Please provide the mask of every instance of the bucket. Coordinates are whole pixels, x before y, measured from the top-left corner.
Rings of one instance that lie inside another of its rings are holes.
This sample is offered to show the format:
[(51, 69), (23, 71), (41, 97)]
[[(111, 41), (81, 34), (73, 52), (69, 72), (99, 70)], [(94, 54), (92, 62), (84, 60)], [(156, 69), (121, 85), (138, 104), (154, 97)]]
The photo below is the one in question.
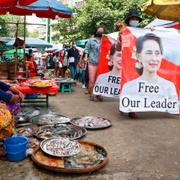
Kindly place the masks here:
[(7, 157), (9, 161), (20, 161), (25, 159), (26, 154), (26, 150), (22, 150), (24, 151), (14, 152), (16, 153), (9, 152), (7, 153)]
[(26, 150), (27, 148), (28, 142), (27, 138), (26, 138), (22, 136), (16, 136), (14, 137), (10, 137), (5, 139), (4, 142), (4, 146), (7, 154), (8, 160), (13, 161), (19, 161), (24, 159), (25, 157)]

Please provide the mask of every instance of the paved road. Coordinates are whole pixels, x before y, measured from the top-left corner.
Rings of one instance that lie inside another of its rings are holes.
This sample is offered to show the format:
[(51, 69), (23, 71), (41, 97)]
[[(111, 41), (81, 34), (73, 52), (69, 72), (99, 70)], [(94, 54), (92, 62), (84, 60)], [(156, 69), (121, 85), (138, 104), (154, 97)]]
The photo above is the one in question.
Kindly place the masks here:
[(82, 90), (78, 85), (73, 93), (57, 94), (59, 95), (50, 98), (50, 108), (64, 115), (71, 117), (76, 117), (82, 115), (87, 115), (102, 116), (111, 119), (113, 126), (107, 129), (98, 131), (88, 131), (88, 133), (84, 140), (92, 141), (104, 146), (109, 153), (110, 160), (106, 167), (90, 175), (78, 175), (72, 176), (55, 173), (44, 170), (37, 167), (28, 159), (18, 163), (10, 163), (5, 160), (0, 160), (0, 179), (15, 180), (25, 179), (29, 180), (44, 179), (50, 180), (53, 179), (64, 179), (70, 180), (73, 176), (73, 180), (132, 180), (180, 180), (180, 116), (175, 116), (162, 113), (147, 113), (139, 114), (139, 119), (135, 120), (131, 120), (126, 116), (121, 115), (118, 110), (118, 101), (116, 100), (106, 98), (103, 102), (92, 102), (88, 100), (88, 96), (83, 94)]

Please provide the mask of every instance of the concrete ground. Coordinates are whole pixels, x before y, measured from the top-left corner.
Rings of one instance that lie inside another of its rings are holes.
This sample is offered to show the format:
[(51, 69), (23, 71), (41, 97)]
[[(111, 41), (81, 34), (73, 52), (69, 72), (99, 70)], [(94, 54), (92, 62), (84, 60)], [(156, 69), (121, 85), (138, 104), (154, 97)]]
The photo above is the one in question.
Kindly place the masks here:
[(62, 179), (69, 180), (71, 179), (76, 180), (154, 180), (180, 180), (180, 116), (169, 115), (162, 113), (145, 113), (139, 114), (139, 118), (135, 120), (130, 119), (126, 116), (121, 115), (118, 110), (118, 101), (113, 99), (105, 98), (103, 102), (93, 102), (88, 100), (88, 95), (85, 95), (79, 84), (78, 84), (73, 93), (65, 93), (50, 97), (50, 107), (51, 109), (69, 117), (75, 117), (83, 115), (88, 115), (101, 116), (110, 119), (114, 125), (110, 128), (98, 131), (89, 131), (84, 140), (92, 141), (105, 147), (109, 154), (109, 161), (107, 165), (100, 170), (89, 175), (67, 175), (60, 173), (51, 172), (38, 167), (28, 158), (22, 162), (16, 163), (9, 162), (3, 158), (0, 159), (0, 180), (40, 180)]

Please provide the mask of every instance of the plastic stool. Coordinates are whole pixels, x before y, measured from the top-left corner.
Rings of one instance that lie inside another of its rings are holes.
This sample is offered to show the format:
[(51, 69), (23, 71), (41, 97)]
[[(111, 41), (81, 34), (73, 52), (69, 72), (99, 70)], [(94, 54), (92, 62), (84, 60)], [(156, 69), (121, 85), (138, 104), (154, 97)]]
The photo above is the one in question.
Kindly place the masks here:
[(27, 99), (36, 99), (37, 98), (39, 94), (35, 93), (31, 93), (33, 94), (26, 94), (25, 97)]
[(72, 84), (68, 83), (62, 83), (61, 86), (61, 91), (62, 93), (67, 92), (72, 92)]

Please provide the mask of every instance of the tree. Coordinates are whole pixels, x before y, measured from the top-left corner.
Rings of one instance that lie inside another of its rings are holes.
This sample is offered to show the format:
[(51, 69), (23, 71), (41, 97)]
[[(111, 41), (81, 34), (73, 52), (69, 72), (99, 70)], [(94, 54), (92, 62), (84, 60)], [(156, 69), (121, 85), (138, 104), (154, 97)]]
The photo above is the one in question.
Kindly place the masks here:
[(57, 30), (58, 30), (57, 34), (52, 37), (52, 40), (57, 42), (61, 42), (66, 44), (71, 42), (72, 41), (81, 37), (81, 33), (78, 29), (77, 22), (78, 21), (77, 16), (73, 16), (72, 18), (68, 19), (61, 19), (57, 21), (59, 22), (51, 27)]
[(37, 38), (39, 38), (40, 34), (38, 30), (36, 28), (34, 31), (29, 33), (30, 37)]
[[(80, 8), (75, 8), (74, 10), (75, 14), (71, 19), (67, 20), (59, 20), (57, 25), (53, 26), (58, 30), (58, 33), (53, 37), (61, 42), (70, 42), (70, 40), (75, 39), (80, 39), (89, 38), (95, 31), (97, 26), (102, 25), (106, 28), (106, 33), (111, 33), (118, 30), (118, 27), (114, 26), (116, 22), (124, 22), (125, 17), (127, 13), (130, 9), (137, 8), (139, 9), (143, 7), (143, 4), (148, 0), (110, 0), (112, 1), (106, 0), (85, 0), (84, 6)], [(141, 16), (142, 16), (144, 20), (141, 25), (142, 27), (148, 23), (152, 20), (152, 18), (141, 12)]]
[[(5, 15), (0, 17), (0, 27), (1, 25), (0, 33), (1, 37), (15, 37), (15, 35), (17, 28), (16, 24), (10, 24), (13, 23), (22, 23), (24, 22), (23, 17), (19, 16)], [(18, 24), (18, 36), (24, 36), (24, 25), (22, 24)]]
[(7, 24), (5, 19), (6, 18), (0, 17), (0, 33), (1, 37), (5, 37), (8, 36), (8, 35), (10, 31), (9, 27), (8, 29), (8, 24)]

